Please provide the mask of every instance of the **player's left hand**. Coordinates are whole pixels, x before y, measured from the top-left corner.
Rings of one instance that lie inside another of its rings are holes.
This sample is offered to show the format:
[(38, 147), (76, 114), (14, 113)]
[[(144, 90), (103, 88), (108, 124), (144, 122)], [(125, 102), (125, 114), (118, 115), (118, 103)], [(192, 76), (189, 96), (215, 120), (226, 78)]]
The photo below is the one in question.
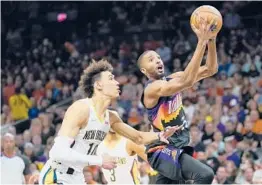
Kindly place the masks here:
[(171, 136), (176, 132), (184, 128), (184, 124), (183, 124), (179, 126), (168, 127), (162, 132), (159, 133), (159, 140), (168, 144), (169, 144), (169, 141), (167, 139)]

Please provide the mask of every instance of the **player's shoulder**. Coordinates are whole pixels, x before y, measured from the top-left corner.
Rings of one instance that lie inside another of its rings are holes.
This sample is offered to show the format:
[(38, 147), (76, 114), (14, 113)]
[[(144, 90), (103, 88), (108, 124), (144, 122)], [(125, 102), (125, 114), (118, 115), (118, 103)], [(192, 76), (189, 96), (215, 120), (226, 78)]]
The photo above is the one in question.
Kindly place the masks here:
[(144, 90), (144, 94), (146, 97), (148, 96), (152, 97), (150, 96), (154, 96), (158, 94), (156, 93), (160, 91), (160, 90), (163, 86), (163, 85), (167, 83), (167, 81), (163, 79), (158, 79), (160, 80), (156, 80), (152, 81), (145, 86)]
[(108, 109), (109, 115), (111, 117), (119, 117), (119, 113), (115, 110), (112, 109)]
[(110, 124), (112, 125), (114, 123), (119, 122), (123, 122), (118, 112), (114, 110), (108, 110), (109, 114)]
[(89, 113), (90, 105), (89, 101), (87, 100), (89, 99), (82, 99), (78, 100), (74, 102), (69, 106), (67, 110), (67, 114), (76, 114), (77, 112), (78, 116), (80, 114), (85, 114)]
[(89, 99), (87, 98), (82, 99), (76, 100), (75, 103), (74, 101), (70, 107), (74, 108), (85, 109), (88, 107), (90, 107)]

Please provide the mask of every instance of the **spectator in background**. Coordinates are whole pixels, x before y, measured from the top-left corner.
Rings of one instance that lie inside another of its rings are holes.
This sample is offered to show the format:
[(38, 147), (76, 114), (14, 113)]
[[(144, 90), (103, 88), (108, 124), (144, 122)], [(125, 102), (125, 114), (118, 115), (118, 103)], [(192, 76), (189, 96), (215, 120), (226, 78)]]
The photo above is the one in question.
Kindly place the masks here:
[(33, 163), (37, 160), (35, 159), (37, 159), (34, 152), (34, 146), (31, 142), (29, 143), (25, 143), (24, 146), (24, 152), (25, 156), (29, 158), (32, 164)]
[(193, 117), (195, 113), (196, 109), (195, 105), (191, 102), (189, 98), (185, 98), (184, 101), (184, 110), (187, 117), (187, 118), (189, 125), (190, 126), (192, 122)]
[(230, 184), (232, 183), (228, 181), (227, 176), (226, 168), (224, 166), (220, 166), (217, 171), (215, 178), (215, 179), (218, 184)]
[(39, 156), (43, 155), (44, 151), (44, 144), (43, 146), (41, 136), (37, 135), (35, 135), (35, 137), (34, 135), (32, 139), (32, 143), (34, 146), (34, 153), (36, 157), (40, 157)]
[(241, 166), (240, 165), (240, 161), (241, 162), (240, 158), (237, 153), (236, 150), (235, 150), (233, 145), (231, 141), (229, 141), (225, 143), (225, 148), (227, 159), (228, 160), (230, 160), (234, 162), (237, 167)]
[(32, 137), (31, 136), (31, 132), (29, 130), (25, 130), (23, 133), (23, 141), (24, 143), (28, 143), (31, 142)]
[(241, 19), (239, 15), (239, 13), (238, 15), (232, 7), (231, 11), (230, 9), (229, 12), (226, 13), (224, 17), (224, 25), (226, 28), (233, 29), (239, 28), (241, 25)]
[(15, 94), (11, 96), (9, 100), (9, 104), (10, 106), (13, 119), (17, 121), (19, 120), (28, 119), (28, 111), (30, 107), (31, 109), (31, 103), (27, 96), (23, 93), (22, 93), (20, 88), (16, 88), (15, 90)]
[(37, 80), (35, 83), (35, 88), (32, 94), (35, 99), (36, 102), (40, 100), (41, 98), (45, 96), (45, 92), (43, 87), (42, 82), (41, 80)]
[(35, 98), (31, 97), (33, 98), (30, 98), (31, 104), (32, 105), (28, 112), (28, 115), (30, 119), (33, 119), (38, 117), (40, 111), (39, 110), (37, 106), (37, 102), (36, 102)]
[(42, 131), (42, 127), (43, 127), (41, 122), (40, 119), (41, 118), (36, 118), (32, 120), (30, 125), (30, 129), (29, 129), (31, 134), (31, 138), (32, 137), (36, 135), (41, 135)]
[(261, 179), (262, 175), (262, 159), (259, 159), (255, 161), (255, 168), (254, 166), (255, 171), (253, 175), (253, 179), (252, 180), (253, 184), (262, 184), (262, 177)]
[(191, 126), (190, 129), (191, 142), (190, 143), (191, 146), (195, 148), (194, 149), (196, 152), (205, 151), (205, 146), (201, 140), (201, 132), (197, 126)]
[(15, 136), (7, 132), (2, 139), (3, 143), (3, 152), (1, 156), (1, 184), (19, 184), (21, 185), (25, 183), (25, 179), (28, 180), (30, 173), (29, 169), (26, 167), (24, 162), (22, 158), (16, 155), (15, 146)]
[(228, 181), (231, 182), (235, 182), (235, 180), (237, 173), (237, 169), (238, 169), (233, 161), (227, 161), (226, 165), (225, 168), (226, 166), (226, 171), (228, 175), (227, 174), (228, 178)]
[(164, 41), (160, 41), (159, 46), (156, 50), (156, 51), (160, 56), (164, 63), (167, 67), (171, 67), (172, 65), (171, 61), (170, 63), (171, 59), (171, 49), (167, 46), (165, 45)]
[(206, 146), (212, 143), (214, 141), (213, 137), (214, 139), (214, 134), (215, 128), (214, 123), (206, 123), (204, 127), (204, 133), (201, 140), (202, 140), (203, 144), (207, 145)]
[(88, 184), (98, 184), (93, 178), (93, 176), (91, 172), (87, 169), (85, 167), (83, 174), (84, 172), (85, 183)]
[(15, 86), (13, 82), (13, 78), (10, 76), (8, 76), (7, 79), (7, 84), (3, 89), (4, 102), (7, 104), (9, 103), (9, 98), (13, 95), (15, 94)]
[(22, 132), (30, 126), (30, 121), (28, 120), (29, 116), (28, 115), (28, 110), (32, 107), (31, 102), (25, 94), (21, 92), (21, 89), (17, 87), (15, 90), (15, 94), (10, 97), (9, 102), (10, 107), (12, 116), (15, 121), (24, 120), (25, 123), (16, 125), (16, 129), (17, 133), (21, 133)]
[(43, 144), (46, 144), (48, 139), (50, 136), (54, 136), (55, 134), (55, 128), (53, 124), (52, 125), (52, 120), (53, 120), (51, 115), (49, 114), (42, 114), (38, 117), (41, 119), (42, 125), (42, 136), (41, 134)]
[(222, 134), (219, 130), (215, 132), (213, 136), (214, 144), (215, 142), (218, 147), (218, 152), (223, 152), (225, 148), (225, 143), (223, 141), (223, 136)]
[(175, 72), (177, 72), (182, 71), (181, 60), (179, 58), (175, 58), (173, 61), (172, 71)]
[(1, 121), (1, 125), (8, 124), (6, 123), (11, 123), (13, 120), (9, 106), (4, 104), (2, 108)]

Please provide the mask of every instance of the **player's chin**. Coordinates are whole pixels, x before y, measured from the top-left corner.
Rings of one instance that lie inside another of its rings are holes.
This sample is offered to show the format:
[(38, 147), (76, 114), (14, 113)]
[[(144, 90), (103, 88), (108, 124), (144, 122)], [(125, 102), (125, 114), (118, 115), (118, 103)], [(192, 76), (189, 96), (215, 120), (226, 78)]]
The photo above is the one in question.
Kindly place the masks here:
[(116, 99), (120, 97), (120, 93), (118, 92), (112, 96), (112, 99)]
[(163, 77), (164, 75), (164, 71), (158, 71), (157, 74), (156, 74), (159, 79)]

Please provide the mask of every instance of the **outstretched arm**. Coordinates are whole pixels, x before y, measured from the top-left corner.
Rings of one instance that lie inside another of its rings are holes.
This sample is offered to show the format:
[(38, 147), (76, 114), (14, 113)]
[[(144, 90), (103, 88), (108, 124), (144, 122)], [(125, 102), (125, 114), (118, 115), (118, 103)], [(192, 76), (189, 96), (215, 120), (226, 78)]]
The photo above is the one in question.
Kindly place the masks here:
[(163, 132), (144, 132), (138, 131), (125, 123), (122, 120), (119, 116), (117, 112), (113, 111), (110, 111), (110, 123), (113, 130), (119, 134), (129, 139), (138, 144), (149, 144), (158, 140), (168, 143), (168, 142), (167, 138), (174, 134), (177, 130), (180, 130), (183, 126), (184, 125), (171, 127), (170, 128)]

